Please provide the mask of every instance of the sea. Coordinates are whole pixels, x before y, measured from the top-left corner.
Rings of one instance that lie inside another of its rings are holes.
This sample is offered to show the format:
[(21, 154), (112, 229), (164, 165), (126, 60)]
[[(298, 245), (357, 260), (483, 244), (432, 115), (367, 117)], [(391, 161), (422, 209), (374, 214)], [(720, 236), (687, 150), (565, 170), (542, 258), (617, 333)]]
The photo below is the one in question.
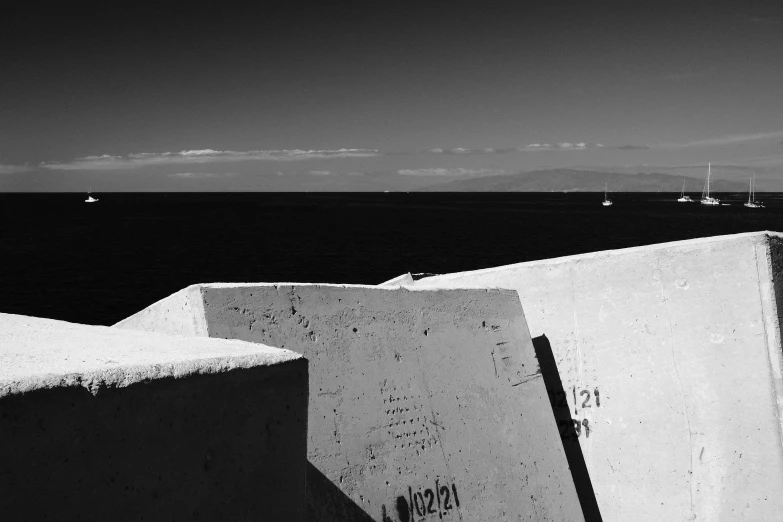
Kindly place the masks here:
[(0, 312), (36, 316), (87, 324), (110, 325), (191, 284), (219, 282), (291, 282), (377, 284), (407, 272), (431, 274), (479, 269), (548, 258), (709, 236), (766, 230), (783, 231), (783, 193), (758, 194), (766, 208), (750, 209), (743, 206), (747, 194), (716, 194), (725, 205), (714, 207), (677, 202), (678, 193), (612, 193), (613, 206), (601, 206), (604, 193), (391, 193), (97, 193), (98, 203), (85, 204), (85, 194), (0, 194)]

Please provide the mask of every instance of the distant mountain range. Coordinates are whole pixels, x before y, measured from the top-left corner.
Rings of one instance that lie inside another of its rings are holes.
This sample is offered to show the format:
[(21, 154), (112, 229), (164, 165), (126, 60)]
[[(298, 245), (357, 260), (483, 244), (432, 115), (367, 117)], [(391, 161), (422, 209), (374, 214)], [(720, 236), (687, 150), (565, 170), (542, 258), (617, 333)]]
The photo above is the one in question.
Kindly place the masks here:
[[(553, 169), (506, 175), (496, 175), (436, 184), (418, 190), (433, 192), (603, 192), (606, 184), (610, 192), (680, 192), (685, 181), (685, 191), (689, 193), (701, 193), (704, 183), (704, 179), (658, 173), (625, 174), (583, 170), (561, 169)], [(711, 192), (741, 192), (747, 190), (747, 184), (738, 182), (711, 179)]]

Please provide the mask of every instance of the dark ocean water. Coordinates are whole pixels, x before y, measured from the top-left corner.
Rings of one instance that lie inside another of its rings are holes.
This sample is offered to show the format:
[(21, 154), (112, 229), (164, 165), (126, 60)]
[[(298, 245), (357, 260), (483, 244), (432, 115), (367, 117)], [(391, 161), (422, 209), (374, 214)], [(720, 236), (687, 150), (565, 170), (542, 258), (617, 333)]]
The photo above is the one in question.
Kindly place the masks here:
[(614, 206), (602, 207), (603, 193), (506, 193), (484, 194), (450, 193), (348, 193), (294, 194), (290, 193), (170, 194), (98, 194), (98, 204), (84, 204), (85, 194), (0, 194), (0, 312), (46, 317), (83, 323), (109, 325), (190, 284), (214, 282), (319, 282), (376, 284), (406, 272), (446, 273), (588, 252), (707, 236), (763, 230), (783, 230), (783, 194), (760, 194), (767, 208), (754, 210), (742, 206), (744, 194), (718, 194), (729, 206), (711, 208), (696, 204), (678, 204), (675, 194), (641, 193), (613, 193)]

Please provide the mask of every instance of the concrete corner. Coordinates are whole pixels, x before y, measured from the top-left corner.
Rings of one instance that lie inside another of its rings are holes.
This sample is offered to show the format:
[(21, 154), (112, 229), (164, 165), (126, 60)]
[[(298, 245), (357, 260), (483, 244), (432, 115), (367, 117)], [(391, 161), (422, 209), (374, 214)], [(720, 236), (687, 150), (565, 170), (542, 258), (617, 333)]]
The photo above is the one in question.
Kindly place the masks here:
[(303, 506), (306, 468), (307, 362), (300, 354), (251, 343), (128, 331), (0, 313), (0, 512), (3, 520), (59, 520), (85, 516), (102, 520), (229, 519), (305, 520)]
[[(209, 336), (245, 340), (283, 347), (305, 355), (310, 362), (307, 519), (312, 521), (375, 520), (380, 522), (434, 519), (490, 521), (530, 517), (540, 521), (583, 520), (581, 511), (517, 293), (505, 290), (444, 291), (415, 291), (358, 286), (290, 284), (201, 284), (205, 325)], [(177, 322), (162, 318), (177, 308), (158, 304), (137, 315), (145, 321), (126, 320), (116, 326), (153, 329)]]
[(783, 509), (783, 390), (780, 331), (783, 284), (781, 236), (773, 231), (706, 238), (539, 261), (419, 279), (408, 287), (422, 289), (501, 287), (518, 291), (533, 338), (549, 346), (565, 395), (561, 400), (572, 418), (592, 427), (588, 435), (583, 429), (579, 439), (603, 520), (760, 520), (776, 518)]

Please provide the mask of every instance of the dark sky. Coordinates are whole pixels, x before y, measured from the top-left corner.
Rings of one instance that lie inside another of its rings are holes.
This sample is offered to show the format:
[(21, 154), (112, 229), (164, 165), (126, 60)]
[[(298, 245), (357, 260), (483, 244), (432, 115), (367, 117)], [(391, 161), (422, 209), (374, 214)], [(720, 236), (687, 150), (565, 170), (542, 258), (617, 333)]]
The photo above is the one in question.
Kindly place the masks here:
[(783, 181), (783, 2), (738, 2), (729, 6), (703, 2), (496, 3), (492, 2), (372, 2), (308, 4), (266, 1), (249, 10), (217, 3), (212, 7), (38, 7), (6, 7), (0, 20), (0, 190), (291, 190), (303, 188), (400, 189), (428, 182), (553, 167), (581, 167), (638, 170), (692, 167), (714, 162), (717, 177), (745, 177), (747, 169), (758, 171), (760, 187)]

